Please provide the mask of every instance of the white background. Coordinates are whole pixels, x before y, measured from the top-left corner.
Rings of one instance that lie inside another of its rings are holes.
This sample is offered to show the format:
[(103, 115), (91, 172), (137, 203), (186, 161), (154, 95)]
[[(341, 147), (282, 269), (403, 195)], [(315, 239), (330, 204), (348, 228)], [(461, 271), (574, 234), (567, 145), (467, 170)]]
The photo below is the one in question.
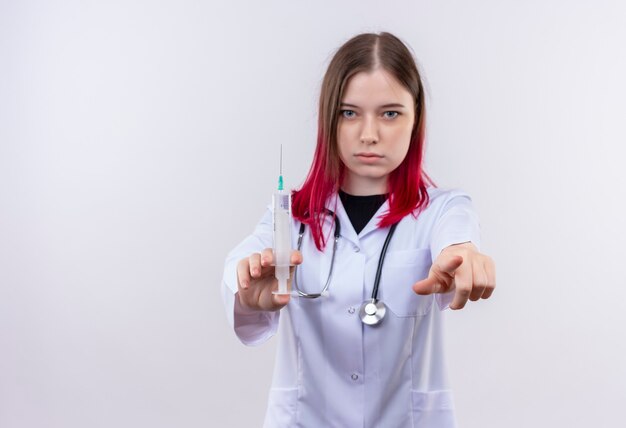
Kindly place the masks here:
[(408, 43), (417, 56), (428, 90), (427, 170), (441, 187), (460, 187), (472, 194), (482, 222), (483, 250), (497, 262), (498, 286), (493, 298), (447, 314), (448, 363), (461, 427), (610, 427), (622, 424), (626, 377), (624, 241), (626, 70), (626, 7), (618, 1), (328, 1), (220, 2), (198, 1), (0, 1), (0, 427), (254, 427), (262, 424), (276, 340), (254, 349), (241, 346), (227, 324), (219, 293), (224, 257), (253, 228), (268, 203), (277, 177), (279, 143), (283, 144), (288, 186), (299, 186), (310, 164), (316, 133), (316, 106), (321, 77), (334, 50), (350, 37), (362, 31), (391, 31)]

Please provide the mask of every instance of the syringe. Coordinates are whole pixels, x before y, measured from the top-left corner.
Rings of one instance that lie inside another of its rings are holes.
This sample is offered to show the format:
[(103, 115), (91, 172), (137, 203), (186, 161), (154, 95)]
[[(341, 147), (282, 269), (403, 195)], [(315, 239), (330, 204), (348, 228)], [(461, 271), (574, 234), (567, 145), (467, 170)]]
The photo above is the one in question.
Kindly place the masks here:
[(278, 281), (278, 290), (273, 292), (275, 294), (290, 294), (287, 285), (290, 270), (291, 246), (291, 229), (292, 225), (291, 216), (291, 196), (290, 192), (284, 190), (284, 186), (282, 172), (282, 146), (281, 144), (280, 161), (280, 171), (278, 183), (278, 190), (273, 195), (273, 226), (274, 230), (273, 241), (273, 247), (275, 270), (275, 276)]

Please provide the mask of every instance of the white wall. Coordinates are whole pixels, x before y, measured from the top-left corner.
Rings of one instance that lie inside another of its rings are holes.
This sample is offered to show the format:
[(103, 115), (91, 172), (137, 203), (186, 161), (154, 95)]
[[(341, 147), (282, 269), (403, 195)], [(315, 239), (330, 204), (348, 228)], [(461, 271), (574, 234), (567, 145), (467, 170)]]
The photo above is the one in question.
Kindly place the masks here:
[(0, 1), (0, 427), (12, 428), (261, 426), (276, 340), (256, 349), (241, 346), (227, 326), (219, 292), (223, 260), (228, 250), (251, 231), (269, 200), (277, 173), (278, 145), (283, 143), (289, 186), (297, 186), (305, 176), (314, 146), (318, 88), (329, 57), (342, 42), (358, 32), (389, 30), (413, 46), (427, 81), (429, 131), (427, 169), (442, 187), (462, 187), (472, 194), (482, 219), (483, 248), (498, 264), (498, 287), (493, 298), (447, 315), (448, 360), (461, 427), (609, 427), (620, 423), (626, 381), (624, 241), (624, 228), (626, 57), (624, 53), (626, 7), (615, 1), (327, 1), (222, 2), (180, 1)]

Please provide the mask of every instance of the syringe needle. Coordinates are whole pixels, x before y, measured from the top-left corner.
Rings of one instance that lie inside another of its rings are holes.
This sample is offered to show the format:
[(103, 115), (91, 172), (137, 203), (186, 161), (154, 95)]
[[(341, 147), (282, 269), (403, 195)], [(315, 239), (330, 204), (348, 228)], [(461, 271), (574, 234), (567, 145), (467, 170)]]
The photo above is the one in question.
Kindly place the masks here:
[(282, 144), (280, 144), (280, 152), (279, 171), (279, 179), (278, 190), (281, 191), (285, 188), (284, 187), (282, 172)]

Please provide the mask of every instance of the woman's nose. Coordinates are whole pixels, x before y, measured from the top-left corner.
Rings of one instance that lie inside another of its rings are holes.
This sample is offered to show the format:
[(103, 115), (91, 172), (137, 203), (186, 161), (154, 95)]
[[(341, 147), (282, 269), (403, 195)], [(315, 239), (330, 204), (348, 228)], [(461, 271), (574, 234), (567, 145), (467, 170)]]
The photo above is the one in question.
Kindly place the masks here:
[(371, 118), (365, 117), (363, 121), (363, 126), (361, 130), (361, 135), (360, 139), (362, 143), (367, 144), (373, 144), (377, 143), (379, 139), (378, 132), (375, 119)]

